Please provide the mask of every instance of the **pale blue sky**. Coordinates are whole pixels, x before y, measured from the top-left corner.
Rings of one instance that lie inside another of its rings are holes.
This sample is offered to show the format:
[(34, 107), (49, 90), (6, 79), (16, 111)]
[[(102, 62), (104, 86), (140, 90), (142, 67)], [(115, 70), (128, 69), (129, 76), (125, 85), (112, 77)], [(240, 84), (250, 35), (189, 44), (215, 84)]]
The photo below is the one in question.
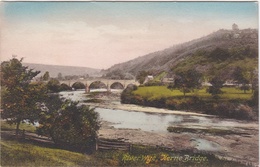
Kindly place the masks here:
[(5, 60), (11, 58), (12, 53), (25, 58), (25, 62), (52, 64), (83, 66), (98, 68), (108, 68), (114, 64), (122, 62), (156, 51), (206, 35), (222, 28), (230, 30), (233, 23), (237, 23), (240, 28), (258, 28), (258, 4), (255, 2), (3, 2), (1, 6), (2, 8), (2, 16), (1, 59)]

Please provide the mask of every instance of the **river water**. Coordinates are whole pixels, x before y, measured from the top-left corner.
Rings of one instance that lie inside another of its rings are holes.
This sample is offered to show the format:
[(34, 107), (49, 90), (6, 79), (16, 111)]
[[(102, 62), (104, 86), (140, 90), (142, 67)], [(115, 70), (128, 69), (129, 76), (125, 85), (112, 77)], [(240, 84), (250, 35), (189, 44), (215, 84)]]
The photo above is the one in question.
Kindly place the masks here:
[[(163, 113), (152, 113), (142, 112), (136, 111), (115, 109), (115, 106), (113, 106), (113, 109), (96, 107), (95, 111), (99, 113), (101, 120), (105, 121), (110, 122), (112, 126), (116, 128), (139, 129), (144, 131), (157, 132), (167, 132), (167, 127), (172, 126), (179, 126), (197, 128), (212, 128), (231, 129), (236, 130), (234, 129), (246, 127), (249, 123), (243, 121), (239, 121), (230, 119), (222, 119), (214, 117), (210, 117), (189, 115), (174, 114), (170, 113), (169, 114)], [(79, 91), (67, 92), (60, 92), (61, 96), (72, 100), (82, 102), (87, 99), (88, 99), (83, 89)], [(126, 105), (118, 103), (118, 105)]]

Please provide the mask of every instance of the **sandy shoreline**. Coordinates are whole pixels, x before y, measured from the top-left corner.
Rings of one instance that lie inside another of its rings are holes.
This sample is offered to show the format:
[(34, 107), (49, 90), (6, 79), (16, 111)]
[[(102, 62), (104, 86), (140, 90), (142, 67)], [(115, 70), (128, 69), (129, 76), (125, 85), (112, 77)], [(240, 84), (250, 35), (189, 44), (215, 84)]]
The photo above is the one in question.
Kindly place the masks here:
[(88, 105), (95, 107), (101, 108), (112, 109), (122, 110), (131, 111), (141, 112), (152, 113), (167, 114), (184, 115), (200, 116), (209, 117), (214, 117), (216, 116), (204, 114), (192, 112), (179, 111), (175, 110), (171, 110), (159, 108), (149, 107), (145, 107), (134, 105), (128, 104), (120, 105), (106, 104), (88, 103)]

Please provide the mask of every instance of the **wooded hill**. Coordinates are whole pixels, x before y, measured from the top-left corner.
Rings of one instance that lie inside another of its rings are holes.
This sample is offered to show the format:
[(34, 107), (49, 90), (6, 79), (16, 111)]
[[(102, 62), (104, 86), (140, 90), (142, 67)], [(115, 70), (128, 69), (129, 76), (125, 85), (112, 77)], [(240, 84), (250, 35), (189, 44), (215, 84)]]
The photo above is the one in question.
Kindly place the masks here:
[(186, 69), (190, 68), (199, 70), (200, 72), (207, 73), (211, 73), (213, 69), (217, 73), (219, 69), (228, 68), (231, 66), (240, 66), (243, 68), (244, 66), (257, 68), (258, 60), (258, 29), (228, 30), (222, 29), (201, 38), (197, 39), (181, 44), (159, 51), (142, 56), (126, 62), (115, 65), (103, 72), (107, 74), (116, 73), (120, 72), (123, 73), (129, 73), (135, 75), (140, 71), (151, 71), (158, 74), (164, 71), (167, 72)]

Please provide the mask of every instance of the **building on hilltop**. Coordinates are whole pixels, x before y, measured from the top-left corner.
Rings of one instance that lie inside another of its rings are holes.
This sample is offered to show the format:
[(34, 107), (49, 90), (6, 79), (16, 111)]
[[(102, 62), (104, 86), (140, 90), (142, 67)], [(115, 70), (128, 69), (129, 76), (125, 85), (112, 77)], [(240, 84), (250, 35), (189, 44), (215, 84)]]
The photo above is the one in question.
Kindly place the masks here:
[(239, 30), (238, 25), (234, 23), (232, 26), (232, 30), (235, 31)]

